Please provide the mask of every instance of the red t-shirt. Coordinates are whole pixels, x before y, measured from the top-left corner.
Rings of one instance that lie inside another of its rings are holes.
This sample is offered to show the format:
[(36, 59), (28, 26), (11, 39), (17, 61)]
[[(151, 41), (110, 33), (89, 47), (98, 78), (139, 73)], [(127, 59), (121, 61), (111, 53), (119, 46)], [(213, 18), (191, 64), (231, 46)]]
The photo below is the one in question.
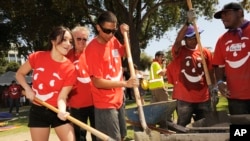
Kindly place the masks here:
[[(188, 102), (196, 103), (200, 102), (204, 102), (208, 100), (209, 100), (209, 91), (204, 72), (200, 50), (197, 48), (193, 50), (191, 50), (183, 46), (180, 51), (178, 56), (174, 56), (174, 58), (172, 62), (167, 66), (167, 74), (168, 82), (172, 84), (173, 84), (174, 88), (173, 89), (173, 98), (176, 99)], [(211, 52), (207, 49), (203, 47), (203, 53), (208, 69), (212, 69), (211, 60), (212, 60), (212, 56)]]
[(250, 35), (250, 24), (248, 23), (247, 27), (242, 28), (242, 31), (241, 38), (238, 33), (233, 33), (235, 32), (229, 31), (227, 32), (218, 39), (215, 50), (213, 60), (213, 64), (216, 65), (225, 65), (225, 71), (226, 79), (229, 91), (230, 91), (230, 98), (235, 99), (250, 99), (250, 94), (249, 96), (250, 88)]
[[(81, 54), (75, 54), (73, 50), (73, 49), (68, 53), (67, 57), (72, 61), (76, 68), (77, 72), (77, 81), (72, 90), (69, 96), (69, 100), (68, 101), (69, 107), (78, 108), (92, 106), (93, 104), (93, 100), (90, 86), (91, 80), (87, 72), (87, 66), (84, 53), (85, 51), (85, 49), (82, 53), (82, 55), (80, 59), (80, 56)], [(81, 66), (79, 66), (79, 59), (83, 60)]]
[(15, 99), (20, 98), (21, 94), (21, 86), (16, 84), (11, 84), (8, 89), (9, 94), (10, 98)]
[(57, 62), (51, 59), (50, 51), (39, 51), (29, 55), (29, 62), (31, 66), (33, 69), (33, 76), (32, 87), (35, 92), (37, 97), (42, 100), (47, 102), (47, 103), (57, 107), (57, 99), (59, 94), (61, 90), (64, 86), (72, 86), (75, 84), (76, 80), (76, 75), (75, 66), (70, 62), (72, 61), (68, 60), (64, 62)]
[[(124, 54), (125, 49), (115, 37), (111, 39), (105, 44), (100, 44), (97, 40), (96, 38), (91, 41), (86, 48), (85, 52), (87, 65), (88, 65), (88, 70), (89, 76), (93, 76), (97, 78), (107, 79), (108, 80), (121, 81), (123, 78), (123, 73), (122, 69), (121, 58)], [(123, 91), (122, 87), (118, 88), (106, 89), (99, 89), (92, 85), (91, 84), (91, 88), (93, 96), (94, 106), (101, 109), (108, 108), (116, 108), (116, 109), (120, 108), (123, 103)], [(80, 58), (80, 64), (82, 64)]]

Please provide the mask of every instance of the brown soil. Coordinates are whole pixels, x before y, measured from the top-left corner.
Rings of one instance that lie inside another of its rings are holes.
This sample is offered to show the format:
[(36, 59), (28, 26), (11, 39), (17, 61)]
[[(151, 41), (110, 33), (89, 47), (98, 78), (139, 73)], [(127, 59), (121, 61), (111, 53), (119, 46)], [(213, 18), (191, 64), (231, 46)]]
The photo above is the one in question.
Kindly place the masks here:
[[(30, 133), (28, 132), (18, 132), (20, 133), (16, 133), (13, 135), (0, 136), (0, 140), (3, 141), (32, 141), (31, 138)], [(60, 141), (57, 136), (56, 134), (52, 133), (50, 135), (49, 141)]]
[[(30, 133), (28, 132), (23, 132), (15, 133), (14, 135), (10, 135), (2, 136), (0, 131), (0, 141), (32, 141), (31, 138)], [(60, 141), (55, 133), (52, 132), (50, 135), (49, 140), (50, 141)], [(90, 136), (89, 132), (88, 134), (87, 132), (87, 140), (90, 141), (91, 141)]]

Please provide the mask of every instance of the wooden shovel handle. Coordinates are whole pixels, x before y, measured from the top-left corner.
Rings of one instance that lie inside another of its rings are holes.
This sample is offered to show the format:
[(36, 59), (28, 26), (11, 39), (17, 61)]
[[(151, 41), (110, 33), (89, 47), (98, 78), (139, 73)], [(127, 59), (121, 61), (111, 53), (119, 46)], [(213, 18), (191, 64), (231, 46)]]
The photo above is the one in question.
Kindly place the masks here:
[[(114, 140), (110, 138), (110, 137), (103, 133), (91, 127), (77, 119), (69, 115), (66, 118), (73, 123), (84, 129), (88, 131), (97, 137), (103, 140), (104, 141), (112, 141)], [(44, 101), (41, 100), (36, 97), (35, 96), (34, 100), (45, 107), (46, 107), (56, 113), (59, 113), (59, 110), (53, 106)]]
[[(203, 66), (206, 79), (207, 85), (210, 86), (212, 84), (211, 81), (209, 72), (207, 66), (205, 58), (203, 52), (202, 45), (200, 40), (200, 36), (197, 25), (196, 26), (196, 22), (194, 18), (193, 25), (194, 28), (197, 41), (199, 50), (200, 50), (202, 60), (202, 64)], [(187, 0), (187, 3), (189, 10), (192, 9), (192, 4), (191, 0)]]
[[(136, 102), (137, 103), (139, 116), (140, 122), (144, 130), (146, 130), (147, 133), (150, 132), (148, 126), (147, 126), (145, 118), (143, 109), (141, 101), (141, 99), (138, 87), (134, 87), (133, 89), (134, 91)], [(128, 63), (130, 71), (131, 78), (132, 77), (136, 77), (135, 71), (134, 68), (133, 61), (131, 53), (130, 46), (128, 38), (128, 33), (126, 32), (124, 32), (123, 37), (124, 35), (124, 40), (127, 56)]]
[[(211, 107), (212, 111), (216, 111), (217, 98), (217, 94), (215, 94), (213, 90), (210, 76), (207, 66), (203, 52), (201, 43), (200, 38), (200, 34), (199, 34), (195, 19), (194, 18), (193, 24), (195, 32), (196, 38), (197, 38), (198, 46), (199, 49), (201, 54), (202, 62), (203, 67), (206, 79), (207, 84), (209, 88), (209, 92), (211, 97), (210, 100), (211, 98)], [(191, 8), (192, 10), (192, 4), (191, 0), (187, 0), (187, 4), (190, 10)]]

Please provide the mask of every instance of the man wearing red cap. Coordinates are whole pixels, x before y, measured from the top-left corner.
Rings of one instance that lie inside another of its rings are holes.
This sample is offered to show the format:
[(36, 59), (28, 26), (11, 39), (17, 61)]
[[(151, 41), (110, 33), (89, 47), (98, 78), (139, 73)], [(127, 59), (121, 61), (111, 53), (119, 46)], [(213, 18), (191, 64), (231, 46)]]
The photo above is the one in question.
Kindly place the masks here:
[(250, 82), (250, 22), (244, 18), (244, 11), (241, 5), (237, 3), (231, 3), (224, 5), (223, 9), (219, 11), (214, 14), (214, 18), (221, 19), (226, 29), (229, 29), (221, 36), (220, 36), (216, 44), (213, 61), (213, 65), (215, 66), (215, 74), (219, 91), (228, 99), (229, 108), (229, 112), (231, 115), (242, 114), (250, 114), (250, 94), (249, 96), (250, 88), (249, 86)]
[[(210, 111), (210, 102), (209, 89), (205, 77), (205, 73), (203, 68), (202, 59), (202, 54), (203, 54), (209, 70), (212, 74), (212, 63), (211, 65), (212, 56), (211, 52), (206, 48), (202, 48), (202, 53), (198, 46), (194, 28), (191, 22), (187, 22), (183, 26), (179, 32), (174, 44), (172, 48), (173, 61), (167, 66), (167, 77), (169, 83), (173, 84), (173, 93), (172, 98), (177, 100), (177, 111), (178, 117), (177, 124), (184, 126), (190, 123), (193, 117), (195, 121), (206, 117), (204, 115)], [(188, 21), (192, 21), (195, 16), (193, 11), (189, 11), (188, 16)], [(200, 35), (204, 30), (199, 29)], [(182, 44), (184, 40), (184, 44)]]

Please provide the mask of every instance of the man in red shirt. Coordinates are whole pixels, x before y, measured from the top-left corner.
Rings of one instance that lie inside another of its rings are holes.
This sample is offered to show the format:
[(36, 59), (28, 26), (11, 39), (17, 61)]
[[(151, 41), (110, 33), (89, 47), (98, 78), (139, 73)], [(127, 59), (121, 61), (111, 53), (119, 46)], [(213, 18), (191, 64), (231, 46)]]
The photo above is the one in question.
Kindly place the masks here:
[[(77, 77), (77, 81), (72, 90), (70, 93), (68, 101), (68, 107), (69, 105), (71, 115), (76, 118), (85, 123), (88, 123), (88, 119), (89, 121), (91, 126), (95, 128), (94, 115), (94, 108), (92, 95), (90, 87), (91, 80), (87, 72), (87, 67), (86, 63), (82, 63), (81, 68), (79, 68), (79, 58), (81, 54), (84, 54), (85, 50), (86, 45), (87, 47), (87, 41), (89, 37), (89, 29), (86, 27), (78, 25), (72, 29), (72, 32), (75, 43), (75, 47), (71, 49), (67, 55), (68, 58), (72, 61), (76, 68), (78, 76)], [(86, 130), (82, 129), (78, 126), (74, 124), (74, 129), (76, 140), (77, 141), (86, 141), (86, 134), (87, 134)], [(91, 135), (92, 141), (96, 141), (96, 137), (93, 135)]]
[[(195, 121), (200, 119), (205, 118), (206, 113), (210, 112), (210, 98), (208, 85), (207, 85), (201, 57), (201, 52), (198, 46), (194, 28), (191, 24), (188, 23), (183, 25), (179, 32), (174, 45), (172, 48), (173, 60), (167, 67), (167, 77), (169, 83), (173, 84), (173, 94), (172, 98), (177, 100), (177, 111), (178, 117), (177, 124), (184, 126), (190, 123), (193, 117)], [(212, 59), (212, 55), (210, 51), (206, 48), (202, 48), (202, 52), (208, 68), (210, 72), (212, 77), (213, 70), (212, 63), (211, 64)], [(203, 30), (199, 30), (199, 34), (203, 32)], [(182, 41), (184, 41), (185, 45), (182, 44)]]
[[(229, 30), (219, 37), (216, 45), (213, 60), (213, 64), (215, 67), (215, 74), (219, 91), (228, 99), (229, 108), (229, 112), (231, 115), (240, 114), (250, 114), (250, 94), (249, 96), (250, 88), (249, 86), (250, 82), (250, 56), (249, 58), (250, 50), (250, 22), (244, 18), (244, 11), (242, 7), (239, 3), (232, 3), (234, 2), (224, 5), (223, 9), (219, 11), (214, 14), (214, 18), (221, 19), (225, 27), (225, 28)], [(226, 78), (226, 82), (224, 82), (224, 78)]]
[(16, 114), (18, 117), (19, 113), (20, 100), (21, 94), (21, 86), (17, 84), (15, 80), (14, 79), (8, 89), (9, 96), (10, 98), (10, 104), (9, 113), (12, 113), (12, 111), (15, 105), (16, 109)]
[[(123, 79), (123, 74), (121, 58), (125, 53), (125, 48), (118, 40), (114, 35), (117, 30), (117, 18), (113, 13), (109, 11), (104, 11), (98, 18), (96, 27), (99, 34), (87, 45), (85, 52), (86, 62), (88, 66), (88, 73), (92, 81), (91, 86), (91, 91), (93, 96), (93, 100), (95, 109), (95, 121), (96, 129), (106, 134), (117, 141), (121, 141), (125, 137), (125, 133), (124, 128), (126, 127), (123, 106), (124, 102), (124, 98), (123, 87), (131, 87), (139, 86), (139, 81), (135, 78), (131, 78), (125, 82)], [(121, 33), (129, 30), (129, 26), (123, 23), (120, 27)], [(79, 60), (79, 65), (84, 64), (81, 59), (82, 55)]]

